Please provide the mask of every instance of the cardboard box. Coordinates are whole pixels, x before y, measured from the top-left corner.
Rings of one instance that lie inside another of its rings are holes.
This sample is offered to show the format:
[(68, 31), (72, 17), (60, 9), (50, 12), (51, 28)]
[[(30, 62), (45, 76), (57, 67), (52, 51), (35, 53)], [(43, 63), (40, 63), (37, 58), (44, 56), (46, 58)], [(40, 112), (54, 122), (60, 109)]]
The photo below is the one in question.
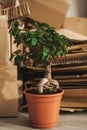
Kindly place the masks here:
[(17, 70), (16, 66), (8, 65), (0, 65), (0, 117), (13, 116), (17, 116), (18, 114), (18, 94), (17, 79)]
[(78, 18), (70, 17), (66, 17), (64, 22), (63, 27), (65, 29), (67, 29), (74, 32), (87, 36), (87, 28), (86, 30), (87, 26), (87, 18), (82, 18), (76, 17)]
[(20, 0), (20, 3), (27, 2), (28, 2), (30, 9), (31, 13), (31, 17), (36, 20), (40, 22), (45, 22), (51, 25), (52, 26), (53, 26), (58, 29), (62, 26), (63, 23), (67, 12), (69, 7), (70, 7), (71, 1), (72, 0), (53, 0), (55, 1), (51, 0), (52, 1), (48, 0), (27, 0), (23, 1), (25, 0)]

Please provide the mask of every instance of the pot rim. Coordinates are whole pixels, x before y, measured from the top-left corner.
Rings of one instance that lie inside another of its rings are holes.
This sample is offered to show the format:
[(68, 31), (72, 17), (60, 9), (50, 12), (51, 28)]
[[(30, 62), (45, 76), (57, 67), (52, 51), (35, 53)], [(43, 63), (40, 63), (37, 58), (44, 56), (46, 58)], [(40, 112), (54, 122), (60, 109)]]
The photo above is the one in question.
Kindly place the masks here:
[(54, 97), (58, 95), (63, 95), (64, 94), (64, 90), (63, 90), (59, 88), (60, 92), (55, 94), (35, 94), (27, 92), (29, 90), (36, 89), (34, 88), (30, 88), (26, 90), (25, 89), (23, 93), (24, 95), (27, 94), (31, 96), (40, 97)]

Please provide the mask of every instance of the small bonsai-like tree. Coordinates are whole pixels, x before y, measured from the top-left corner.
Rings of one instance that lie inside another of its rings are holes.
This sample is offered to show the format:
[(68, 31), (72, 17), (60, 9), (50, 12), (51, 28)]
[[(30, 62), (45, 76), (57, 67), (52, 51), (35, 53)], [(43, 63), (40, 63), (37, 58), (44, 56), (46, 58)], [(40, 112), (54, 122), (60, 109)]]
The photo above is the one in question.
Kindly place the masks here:
[[(20, 29), (19, 22), (17, 21), (16, 20), (10, 30), (10, 32), (14, 37), (14, 45), (15, 43), (18, 48), (20, 44), (23, 44), (23, 50), (18, 49), (14, 52), (11, 55), (10, 60), (14, 59), (14, 63), (18, 65), (24, 65), (25, 67), (26, 59), (28, 62), (29, 60), (30, 66), (32, 61), (32, 67), (40, 67), (42, 64), (45, 69), (45, 77), (39, 81), (40, 82), (36, 85), (38, 92), (38, 93), (42, 93), (46, 92), (51, 93), (57, 93), (58, 88), (59, 90), (59, 85), (57, 81), (53, 79), (52, 80), (51, 71), (51, 67), (53, 59), (66, 55), (68, 52), (68, 48), (70, 45), (70, 41), (66, 39), (67, 38), (63, 35), (61, 35), (54, 30), (56, 29), (52, 27), (45, 23), (39, 24), (36, 21), (35, 24), (35, 30), (33, 31), (29, 30), (26, 28)], [(46, 90), (48, 91), (43, 91)]]

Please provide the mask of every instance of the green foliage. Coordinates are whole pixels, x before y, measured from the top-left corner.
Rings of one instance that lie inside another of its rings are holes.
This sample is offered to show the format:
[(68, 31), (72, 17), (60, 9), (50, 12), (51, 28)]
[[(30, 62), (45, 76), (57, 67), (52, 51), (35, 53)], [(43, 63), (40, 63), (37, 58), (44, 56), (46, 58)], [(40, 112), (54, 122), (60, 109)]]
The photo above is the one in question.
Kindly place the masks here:
[(24, 28), (22, 31), (19, 27), (19, 22), (17, 21), (15, 21), (11, 29), (10, 28), (10, 32), (14, 37), (14, 45), (15, 43), (17, 47), (22, 43), (26, 51), (27, 48), (29, 48), (29, 52), (24, 51), (23, 53), (21, 50), (17, 50), (17, 51), (12, 53), (10, 60), (12, 60), (14, 57), (14, 61), (16, 64), (20, 64), (20, 62), (23, 62), (27, 59), (25, 58), (30, 58), (34, 60), (34, 65), (37, 66), (39, 64), (43, 64), (47, 66), (51, 62), (52, 58), (57, 57), (63, 56), (64, 55), (68, 53), (68, 49), (67, 49), (70, 45), (70, 41), (67, 40), (65, 36), (61, 35), (60, 34), (56, 32), (54, 28), (45, 23), (44, 23), (40, 25), (39, 24), (35, 22), (35, 29), (36, 27), (35, 31), (31, 31), (27, 29)]

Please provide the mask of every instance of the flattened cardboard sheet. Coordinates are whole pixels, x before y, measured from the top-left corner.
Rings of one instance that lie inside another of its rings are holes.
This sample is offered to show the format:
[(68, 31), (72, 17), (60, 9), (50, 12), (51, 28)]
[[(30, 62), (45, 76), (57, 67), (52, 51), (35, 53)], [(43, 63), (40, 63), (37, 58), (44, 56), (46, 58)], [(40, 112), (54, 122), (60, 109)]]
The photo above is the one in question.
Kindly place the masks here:
[(77, 33), (87, 36), (87, 18), (73, 17), (66, 17), (64, 21), (63, 28)]
[(17, 70), (16, 66), (8, 65), (1, 66), (0, 64), (0, 117), (3, 117), (10, 116), (8, 117), (13, 116), (17, 116), (18, 114), (18, 94), (17, 79), (17, 74), (16, 70)]

